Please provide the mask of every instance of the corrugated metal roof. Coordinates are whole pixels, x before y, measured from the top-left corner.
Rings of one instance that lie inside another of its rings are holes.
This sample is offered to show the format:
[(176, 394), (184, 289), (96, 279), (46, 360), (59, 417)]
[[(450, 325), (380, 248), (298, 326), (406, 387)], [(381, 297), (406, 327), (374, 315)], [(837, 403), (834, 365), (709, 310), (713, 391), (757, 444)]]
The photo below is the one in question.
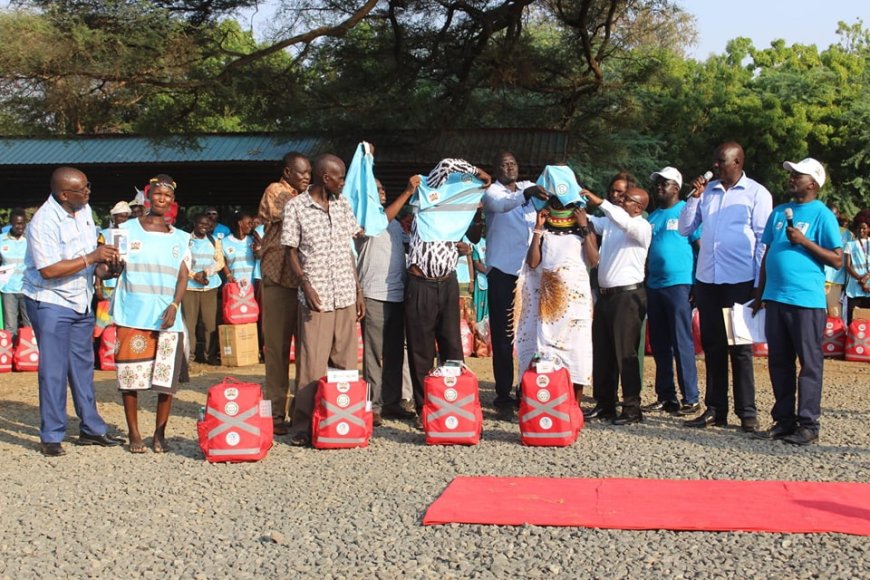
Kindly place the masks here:
[(541, 166), (565, 160), (568, 149), (568, 134), (562, 131), (531, 129), (473, 129), (429, 132), (422, 131), (360, 132), (364, 136), (283, 135), (245, 134), (155, 138), (128, 136), (111, 136), (60, 138), (0, 138), (0, 166), (43, 165), (51, 166), (66, 165), (112, 164), (199, 163), (236, 161), (241, 162), (275, 162), (289, 151), (298, 151), (310, 157), (326, 152), (350, 156), (360, 138), (376, 143), (378, 163), (431, 164), (444, 157), (459, 157), (488, 168), (499, 151), (506, 149), (513, 151), (521, 165)]
[(122, 136), (80, 137), (64, 139), (12, 138), (0, 139), (0, 165), (50, 165), (156, 163), (186, 163), (228, 161), (265, 161), (272, 162), (281, 158), (289, 151), (298, 151), (306, 155), (316, 155), (328, 148), (329, 141), (321, 137), (296, 137), (242, 134), (244, 135), (206, 135), (186, 137), (171, 137), (158, 139)]

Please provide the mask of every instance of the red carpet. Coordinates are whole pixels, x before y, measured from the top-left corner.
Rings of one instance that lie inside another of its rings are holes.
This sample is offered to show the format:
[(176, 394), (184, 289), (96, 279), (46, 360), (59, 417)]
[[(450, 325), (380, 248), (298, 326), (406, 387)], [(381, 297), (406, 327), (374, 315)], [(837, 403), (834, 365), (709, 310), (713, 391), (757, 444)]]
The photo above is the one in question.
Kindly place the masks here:
[(457, 477), (430, 507), (423, 520), (424, 525), (456, 523), (508, 525), (574, 526), (615, 529), (653, 529), (711, 531), (753, 531), (799, 533), (831, 532), (870, 536), (870, 484), (776, 481), (539, 478)]

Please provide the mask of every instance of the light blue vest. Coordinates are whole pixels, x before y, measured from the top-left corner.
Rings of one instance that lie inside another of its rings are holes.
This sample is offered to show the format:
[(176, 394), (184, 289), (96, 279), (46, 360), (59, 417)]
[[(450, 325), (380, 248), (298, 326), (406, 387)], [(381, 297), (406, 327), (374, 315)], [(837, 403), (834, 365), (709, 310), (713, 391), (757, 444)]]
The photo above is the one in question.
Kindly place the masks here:
[[(117, 282), (117, 278), (110, 278), (101, 281), (104, 289), (115, 289)], [(105, 244), (111, 244), (110, 233), (111, 228), (103, 228), (99, 233), (103, 238)]]
[(222, 238), (222, 246), (223, 252), (228, 269), (237, 282), (243, 279), (250, 281), (252, 280), (255, 267), (255, 257), (253, 249), (253, 238), (247, 235), (243, 240), (239, 240), (232, 235)]
[[(191, 273), (196, 273), (202, 271), (206, 271), (214, 266), (215, 247), (207, 236), (200, 238), (190, 235), (190, 248), (192, 259)], [(191, 278), (188, 282), (188, 288), (199, 289), (211, 289), (218, 288), (221, 284), (220, 275), (215, 271), (208, 279), (208, 285), (204, 286)]]
[(22, 293), (25, 267), (24, 260), (27, 247), (26, 237), (23, 235), (17, 239), (13, 238), (8, 233), (0, 235), (0, 262), (4, 265), (14, 265), (15, 269), (5, 285), (0, 288), (0, 292), (13, 294)]
[(424, 175), (411, 202), (416, 209), (417, 233), (422, 241), (460, 241), (471, 223), (484, 192), (481, 180), (469, 174), (452, 173), (439, 188), (431, 188), (426, 185)]
[[(173, 301), (179, 270), (189, 245), (190, 234), (174, 228), (168, 233), (146, 232), (136, 218), (121, 225), (129, 234), (129, 242), (125, 268), (118, 280), (112, 303), (112, 315), (115, 323), (121, 326), (146, 330), (161, 330), (162, 314)], [(172, 327), (166, 330), (179, 332), (183, 330), (182, 316), (178, 312)]]

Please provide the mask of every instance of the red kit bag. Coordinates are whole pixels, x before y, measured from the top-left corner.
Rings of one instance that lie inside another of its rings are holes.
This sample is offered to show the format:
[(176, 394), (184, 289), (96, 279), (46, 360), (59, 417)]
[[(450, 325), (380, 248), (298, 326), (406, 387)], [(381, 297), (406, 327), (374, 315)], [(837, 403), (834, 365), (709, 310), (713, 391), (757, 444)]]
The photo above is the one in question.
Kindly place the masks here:
[(312, 417), (312, 444), (317, 449), (330, 449), (366, 447), (372, 434), (373, 422), (368, 385), (364, 380), (340, 381), (331, 382), (328, 375), (319, 380), (315, 397), (315, 405)]
[(21, 372), (31, 371), (32, 372), (38, 371), (39, 363), (39, 352), (36, 338), (31, 327), (20, 327), (18, 334), (18, 341), (13, 354), (13, 364), (14, 370)]
[(768, 343), (753, 343), (752, 348), (752, 353), (754, 357), (768, 357)]
[(701, 339), (700, 322), (699, 313), (697, 309), (693, 309), (692, 316), (692, 330), (694, 343), (695, 353), (696, 356), (701, 354), (703, 350)]
[(117, 329), (115, 325), (110, 325), (105, 328), (101, 334), (100, 338), (99, 355), (100, 369), (104, 371), (109, 371), (116, 370), (115, 359), (116, 341)]
[(845, 359), (848, 361), (863, 362), (870, 362), (870, 321), (863, 319), (854, 319), (849, 326), (847, 342), (845, 349)]
[(252, 283), (243, 285), (236, 282), (232, 282), (224, 285), (222, 290), (223, 294), (223, 319), (226, 324), (240, 324), (257, 323), (259, 316), (259, 307), (256, 301)]
[(477, 377), (466, 367), (462, 365), (459, 376), (443, 376), (441, 368), (435, 369), (424, 380), (425, 402), (422, 411), (422, 417), (426, 438), (426, 445), (475, 445), (479, 443), (482, 431), (482, 414), (479, 397)]
[(521, 398), (519, 412), (519, 424), (522, 444), (530, 446), (569, 446), (575, 441), (584, 424), (583, 416), (576, 401), (569, 371), (563, 367), (556, 369), (549, 367), (546, 372), (540, 372), (533, 367), (525, 371), (522, 378)]
[(227, 376), (222, 382), (209, 388), (206, 405), (197, 424), (199, 443), (207, 461), (212, 462), (238, 462), (257, 461), (266, 456), (273, 443), (273, 426), (270, 400), (263, 399), (260, 385), (255, 383), (243, 383)]
[(845, 354), (846, 340), (847, 335), (845, 325), (840, 317), (827, 317), (825, 328), (823, 335), (822, 349), (825, 357), (836, 358), (843, 359)]
[(8, 373), (12, 371), (13, 351), (13, 342), (11, 332), (4, 330), (0, 330), (0, 373)]

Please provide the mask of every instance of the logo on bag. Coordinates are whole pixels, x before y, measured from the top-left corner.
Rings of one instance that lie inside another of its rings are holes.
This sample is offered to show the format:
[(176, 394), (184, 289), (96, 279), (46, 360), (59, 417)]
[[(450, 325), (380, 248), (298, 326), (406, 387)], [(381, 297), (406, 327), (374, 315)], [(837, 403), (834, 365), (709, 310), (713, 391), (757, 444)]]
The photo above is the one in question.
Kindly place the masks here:
[(240, 436), (236, 431), (231, 431), (227, 433), (225, 439), (226, 443), (230, 446), (235, 446), (239, 444), (240, 440)]
[(454, 416), (448, 416), (445, 421), (445, 425), (447, 429), (454, 430), (458, 427), (459, 423), (458, 419)]
[(239, 392), (237, 388), (233, 387), (229, 387), (224, 390), (224, 396), (227, 400), (232, 401), (238, 398)]
[(456, 390), (452, 388), (447, 388), (444, 393), (444, 397), (448, 402), (452, 402), (456, 400), (458, 398), (458, 394)]
[(345, 393), (349, 392), (350, 388), (350, 384), (347, 382), (340, 382), (338, 383), (337, 384), (337, 390), (341, 393)]
[(537, 386), (543, 388), (548, 386), (550, 381), (548, 376), (544, 375), (538, 375), (536, 378), (536, 382)]
[(336, 426), (336, 430), (338, 434), (343, 436), (348, 434), (350, 430), (350, 429), (349, 425), (345, 422), (341, 422)]
[(455, 376), (445, 376), (443, 380), (445, 385), (449, 387), (455, 386), (457, 382), (457, 380)]
[(342, 394), (338, 396), (336, 400), (336, 404), (340, 407), (345, 408), (350, 405), (350, 398), (347, 394)]
[(541, 429), (545, 430), (549, 430), (553, 425), (552, 419), (548, 417), (542, 417), (539, 422), (539, 425)]
[(536, 397), (541, 403), (549, 401), (551, 397), (550, 393), (546, 390), (542, 389), (537, 392)]
[(224, 408), (225, 415), (233, 416), (237, 415), (239, 411), (239, 405), (236, 403), (231, 401), (226, 404)]

